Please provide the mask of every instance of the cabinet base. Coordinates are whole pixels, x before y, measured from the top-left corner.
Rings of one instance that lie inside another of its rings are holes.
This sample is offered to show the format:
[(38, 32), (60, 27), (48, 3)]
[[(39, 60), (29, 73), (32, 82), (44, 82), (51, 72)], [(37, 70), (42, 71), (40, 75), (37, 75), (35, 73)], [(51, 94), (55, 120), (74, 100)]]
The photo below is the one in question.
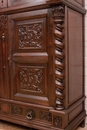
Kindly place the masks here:
[(11, 116), (13, 115), (0, 114), (0, 119), (6, 121), (18, 124), (29, 127), (34, 128), (34, 130), (76, 130), (77, 127), (80, 126), (84, 127), (85, 125), (84, 121), (85, 123), (85, 118), (86, 114), (85, 111), (83, 112), (75, 119), (64, 129), (53, 127), (52, 127), (51, 123), (49, 126), (48, 124), (43, 122), (43, 124), (41, 121), (41, 124), (39, 120), (39, 122), (35, 122), (31, 121), (31, 122), (21, 119), (20, 119), (17, 117)]

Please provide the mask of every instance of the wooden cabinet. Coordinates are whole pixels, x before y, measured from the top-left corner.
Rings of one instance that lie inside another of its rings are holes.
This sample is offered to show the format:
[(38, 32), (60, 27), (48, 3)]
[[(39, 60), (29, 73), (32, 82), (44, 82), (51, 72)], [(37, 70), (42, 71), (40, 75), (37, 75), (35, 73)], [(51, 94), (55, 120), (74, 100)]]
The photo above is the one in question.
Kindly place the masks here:
[(85, 116), (86, 116), (84, 105), (85, 98), (84, 91), (84, 16), (85, 12), (84, 5), (84, 1), (82, 0), (35, 0), (2, 0), (0, 7), (0, 69), (0, 119), (26, 126), (39, 130), (75, 130), (79, 125), (84, 127)]

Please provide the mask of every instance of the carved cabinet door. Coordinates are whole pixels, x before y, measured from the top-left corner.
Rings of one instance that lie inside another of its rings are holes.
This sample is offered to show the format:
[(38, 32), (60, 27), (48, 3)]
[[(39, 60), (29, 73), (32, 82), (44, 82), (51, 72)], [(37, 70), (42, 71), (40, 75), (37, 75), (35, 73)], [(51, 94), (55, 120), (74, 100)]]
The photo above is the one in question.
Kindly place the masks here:
[[(52, 48), (49, 52), (48, 45), (48, 31), (49, 29), (47, 27), (48, 21), (47, 10), (45, 9), (46, 10), (35, 11), (10, 15), (8, 16), (9, 30), (9, 55), (10, 76), (11, 94), (11, 99), (26, 102), (39, 104), (48, 106), (50, 105), (54, 105), (54, 94), (53, 79), (53, 67), (51, 63), (52, 59), (52, 57), (50, 56)], [(48, 65), (51, 64), (50, 66)]]

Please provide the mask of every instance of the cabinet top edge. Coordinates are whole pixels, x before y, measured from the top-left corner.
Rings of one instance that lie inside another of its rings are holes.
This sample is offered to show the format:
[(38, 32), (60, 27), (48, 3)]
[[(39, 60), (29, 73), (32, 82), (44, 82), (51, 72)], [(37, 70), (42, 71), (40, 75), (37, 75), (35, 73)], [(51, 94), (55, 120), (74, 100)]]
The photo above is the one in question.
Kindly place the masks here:
[(45, 0), (41, 2), (40, 2), (29, 3), (28, 5), (28, 3), (23, 5), (12, 6), (5, 8), (0, 9), (0, 15), (5, 14), (10, 14), (24, 12), (29, 11), (42, 9), (49, 8), (56, 5), (56, 6), (60, 4), (63, 4), (68, 7), (79, 12), (79, 13), (84, 14), (86, 13), (86, 11), (83, 6), (70, 2), (72, 1), (66, 0)]
[[(83, 5), (78, 4), (77, 2), (72, 2), (71, 0), (49, 0), (49, 1), (47, 0), (47, 3), (52, 6), (52, 5), (56, 5), (60, 3), (61, 3), (71, 8), (71, 9), (73, 9), (79, 12), (79, 13), (86, 14), (86, 9), (84, 8), (84, 2), (83, 2)], [(83, 1), (85, 1), (83, 0)]]

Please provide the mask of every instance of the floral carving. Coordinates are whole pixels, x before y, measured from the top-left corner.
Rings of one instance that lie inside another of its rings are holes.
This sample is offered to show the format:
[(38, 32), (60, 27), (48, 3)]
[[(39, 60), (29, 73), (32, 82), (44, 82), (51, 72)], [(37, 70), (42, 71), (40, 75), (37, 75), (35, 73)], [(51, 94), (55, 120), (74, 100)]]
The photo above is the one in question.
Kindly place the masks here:
[(47, 121), (52, 122), (52, 114), (48, 112), (45, 112), (41, 111), (40, 114), (40, 119), (43, 119)]
[(62, 126), (62, 117), (58, 116), (54, 116), (54, 117), (53, 121), (55, 126), (61, 128)]
[(64, 17), (65, 15), (65, 13), (64, 6), (57, 6), (52, 9), (53, 17)]
[(18, 28), (19, 42), (18, 40), (19, 43), (19, 49), (28, 48), (42, 48), (42, 23), (34, 23), (34, 24), (20, 25), (19, 24)]
[(7, 25), (7, 15), (0, 15), (0, 30), (5, 30)]
[(13, 105), (11, 105), (11, 113), (14, 114), (22, 114), (22, 107)]
[(59, 110), (63, 110), (64, 108), (63, 99), (64, 101), (64, 92), (63, 94), (64, 86), (64, 64), (65, 60), (64, 51), (64, 33), (63, 35), (64, 30), (64, 26), (65, 10), (64, 5), (61, 5), (54, 7), (52, 10), (54, 25), (54, 39), (55, 51), (54, 49), (55, 53), (54, 51), (55, 55), (54, 54), (55, 58), (55, 82), (56, 92), (55, 90), (56, 96), (56, 109)]
[(43, 68), (38, 69), (40, 68), (20, 68), (20, 89), (30, 90), (33, 91), (41, 93), (43, 93), (43, 85), (42, 87), (43, 81)]

